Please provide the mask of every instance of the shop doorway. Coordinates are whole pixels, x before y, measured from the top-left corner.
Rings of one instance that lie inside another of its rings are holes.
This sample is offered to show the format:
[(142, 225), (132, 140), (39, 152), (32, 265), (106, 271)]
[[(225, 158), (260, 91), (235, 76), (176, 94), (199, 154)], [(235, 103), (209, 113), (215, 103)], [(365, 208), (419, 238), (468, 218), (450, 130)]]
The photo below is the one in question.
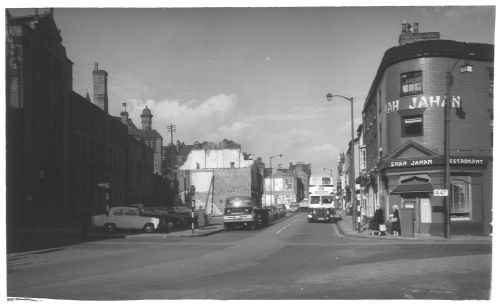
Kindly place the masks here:
[(429, 194), (425, 193), (410, 193), (406, 194), (401, 194), (401, 208), (409, 208), (413, 209), (414, 217), (414, 233), (421, 233), (423, 229), (423, 224), (430, 224), (432, 221), (432, 207), (431, 207)]

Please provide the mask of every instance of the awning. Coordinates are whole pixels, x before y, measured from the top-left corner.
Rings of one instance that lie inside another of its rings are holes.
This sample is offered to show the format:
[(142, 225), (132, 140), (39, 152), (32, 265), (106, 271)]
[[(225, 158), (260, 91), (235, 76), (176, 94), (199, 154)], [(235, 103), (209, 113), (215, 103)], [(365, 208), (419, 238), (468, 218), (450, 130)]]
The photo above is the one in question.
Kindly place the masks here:
[(396, 187), (391, 193), (393, 194), (410, 193), (424, 193), (433, 192), (434, 188), (432, 184), (430, 183), (424, 183), (422, 184), (401, 184)]

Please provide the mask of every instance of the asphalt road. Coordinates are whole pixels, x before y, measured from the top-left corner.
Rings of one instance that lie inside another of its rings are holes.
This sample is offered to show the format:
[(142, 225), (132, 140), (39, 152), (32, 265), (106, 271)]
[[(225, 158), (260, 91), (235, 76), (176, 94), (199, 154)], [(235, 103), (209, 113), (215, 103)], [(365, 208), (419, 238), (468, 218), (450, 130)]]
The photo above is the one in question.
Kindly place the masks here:
[(300, 212), (268, 227), (251, 231), (231, 231), (204, 237), (133, 238), (96, 241), (63, 247), (46, 252), (25, 254), (8, 258), (7, 277), (7, 296), (12, 297), (23, 297), (74, 300), (203, 299), (230, 300), (239, 299), (278, 299), (282, 300), (309, 299), (434, 299), (455, 300), (486, 299), (490, 297), (492, 258), (491, 242), (449, 243), (402, 241), (385, 241), (342, 237), (334, 224), (307, 223), (305, 214)]

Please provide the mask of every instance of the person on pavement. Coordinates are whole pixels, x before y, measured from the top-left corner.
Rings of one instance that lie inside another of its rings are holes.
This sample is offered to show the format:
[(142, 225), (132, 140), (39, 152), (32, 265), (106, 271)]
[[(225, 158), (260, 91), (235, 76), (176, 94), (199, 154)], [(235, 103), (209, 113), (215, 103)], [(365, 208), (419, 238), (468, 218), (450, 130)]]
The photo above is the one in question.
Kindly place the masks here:
[(377, 204), (376, 209), (374, 216), (375, 229), (379, 231), (375, 233), (380, 236), (382, 235), (386, 235), (387, 228), (386, 227), (384, 220), (384, 213), (379, 204), (378, 206)]
[(401, 227), (400, 218), (399, 214), (398, 205), (393, 205), (393, 215), (390, 221), (391, 221), (391, 230), (393, 235), (395, 236), (399, 236), (401, 231)]
[(204, 229), (206, 222), (206, 213), (202, 206), (199, 206), (199, 209), (197, 210), (198, 218), (198, 226), (200, 229)]

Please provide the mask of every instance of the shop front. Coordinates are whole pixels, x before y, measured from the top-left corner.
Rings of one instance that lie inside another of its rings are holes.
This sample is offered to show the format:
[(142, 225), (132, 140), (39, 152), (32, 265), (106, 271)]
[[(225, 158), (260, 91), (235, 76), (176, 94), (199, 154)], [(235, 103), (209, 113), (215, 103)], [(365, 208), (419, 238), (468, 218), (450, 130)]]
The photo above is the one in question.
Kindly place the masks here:
[[(445, 197), (435, 191), (446, 189), (444, 185), (444, 156), (428, 156), (415, 158), (400, 158), (385, 160), (381, 169), (383, 185), (389, 196), (385, 207), (390, 215), (393, 211), (392, 206), (396, 204), (401, 208), (408, 208), (413, 210), (413, 229), (415, 233), (443, 236), (445, 223)], [(491, 200), (487, 195), (492, 193), (491, 182), (491, 177), (488, 170), (489, 157), (482, 157), (450, 156), (450, 186), (448, 190), (450, 218), (452, 234), (487, 234), (491, 229), (487, 226), (491, 221)]]

